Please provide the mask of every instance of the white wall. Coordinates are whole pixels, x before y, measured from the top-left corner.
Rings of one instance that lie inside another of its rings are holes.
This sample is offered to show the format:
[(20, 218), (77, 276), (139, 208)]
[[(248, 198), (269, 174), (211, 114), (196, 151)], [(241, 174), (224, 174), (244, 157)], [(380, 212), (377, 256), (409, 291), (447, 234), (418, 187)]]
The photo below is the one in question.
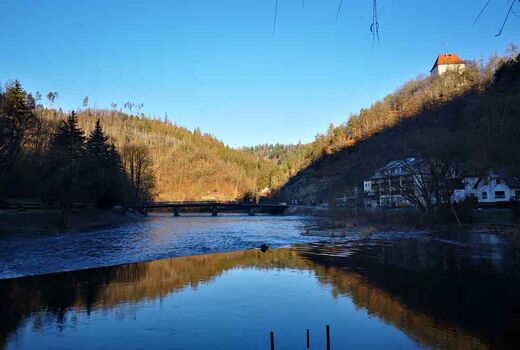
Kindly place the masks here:
[(445, 64), (436, 66), (434, 70), (432, 70), (431, 74), (434, 75), (442, 75), (448, 71), (449, 70), (455, 70), (461, 72), (465, 69), (465, 64), (461, 63), (462, 64)]
[[(515, 191), (508, 186), (504, 181), (498, 178), (492, 178), (487, 181), (481, 180), (477, 189), (478, 201), (480, 203), (494, 203), (507, 202), (511, 200), (511, 197), (515, 197)], [(501, 197), (497, 198), (497, 192), (504, 192), (504, 196), (502, 199)]]
[(370, 181), (364, 181), (364, 192), (368, 194), (371, 194), (372, 192), (372, 182)]

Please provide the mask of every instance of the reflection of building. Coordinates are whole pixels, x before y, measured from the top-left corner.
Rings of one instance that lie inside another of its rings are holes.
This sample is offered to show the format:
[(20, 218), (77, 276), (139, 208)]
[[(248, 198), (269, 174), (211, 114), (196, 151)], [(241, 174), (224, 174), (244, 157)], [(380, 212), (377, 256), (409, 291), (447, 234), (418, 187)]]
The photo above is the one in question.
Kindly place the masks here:
[(450, 53), (446, 53), (444, 54), (440, 54), (436, 60), (430, 72), (432, 76), (439, 76), (445, 74), (449, 70), (462, 72), (465, 68), (465, 64), (456, 54)]

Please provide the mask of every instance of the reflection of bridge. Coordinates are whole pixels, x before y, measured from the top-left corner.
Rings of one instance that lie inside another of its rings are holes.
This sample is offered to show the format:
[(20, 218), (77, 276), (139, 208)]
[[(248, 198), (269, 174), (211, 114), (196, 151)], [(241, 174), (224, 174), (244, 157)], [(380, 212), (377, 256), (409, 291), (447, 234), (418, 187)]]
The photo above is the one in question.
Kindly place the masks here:
[(264, 202), (260, 203), (251, 202), (225, 201), (175, 201), (173, 202), (151, 202), (145, 203), (135, 206), (135, 209), (145, 212), (156, 210), (172, 210), (174, 216), (179, 216), (180, 209), (194, 209), (211, 211), (212, 216), (217, 216), (219, 211), (246, 212), (251, 216), (254, 216), (257, 211), (267, 212), (273, 214), (281, 214), (288, 208), (287, 204), (275, 202), (275, 203)]

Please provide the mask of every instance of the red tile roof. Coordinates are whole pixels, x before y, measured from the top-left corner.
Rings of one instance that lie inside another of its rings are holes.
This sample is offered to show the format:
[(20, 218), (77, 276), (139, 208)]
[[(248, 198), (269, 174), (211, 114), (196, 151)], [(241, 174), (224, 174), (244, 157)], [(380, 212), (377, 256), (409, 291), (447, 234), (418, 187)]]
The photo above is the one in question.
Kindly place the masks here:
[(437, 58), (434, 65), (431, 70), (431, 71), (440, 65), (457, 64), (464, 64), (464, 61), (461, 60), (460, 57), (455, 54), (451, 53), (448, 53), (444, 54), (440, 54)]

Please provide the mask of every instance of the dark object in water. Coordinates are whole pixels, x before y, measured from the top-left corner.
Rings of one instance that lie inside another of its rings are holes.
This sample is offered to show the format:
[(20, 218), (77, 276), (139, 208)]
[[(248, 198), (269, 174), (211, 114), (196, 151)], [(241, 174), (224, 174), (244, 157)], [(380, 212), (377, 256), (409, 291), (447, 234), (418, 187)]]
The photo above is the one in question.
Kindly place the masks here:
[(268, 245), (264, 243), (264, 244), (261, 245), (260, 248), (261, 251), (264, 252), (268, 251), (269, 249)]

